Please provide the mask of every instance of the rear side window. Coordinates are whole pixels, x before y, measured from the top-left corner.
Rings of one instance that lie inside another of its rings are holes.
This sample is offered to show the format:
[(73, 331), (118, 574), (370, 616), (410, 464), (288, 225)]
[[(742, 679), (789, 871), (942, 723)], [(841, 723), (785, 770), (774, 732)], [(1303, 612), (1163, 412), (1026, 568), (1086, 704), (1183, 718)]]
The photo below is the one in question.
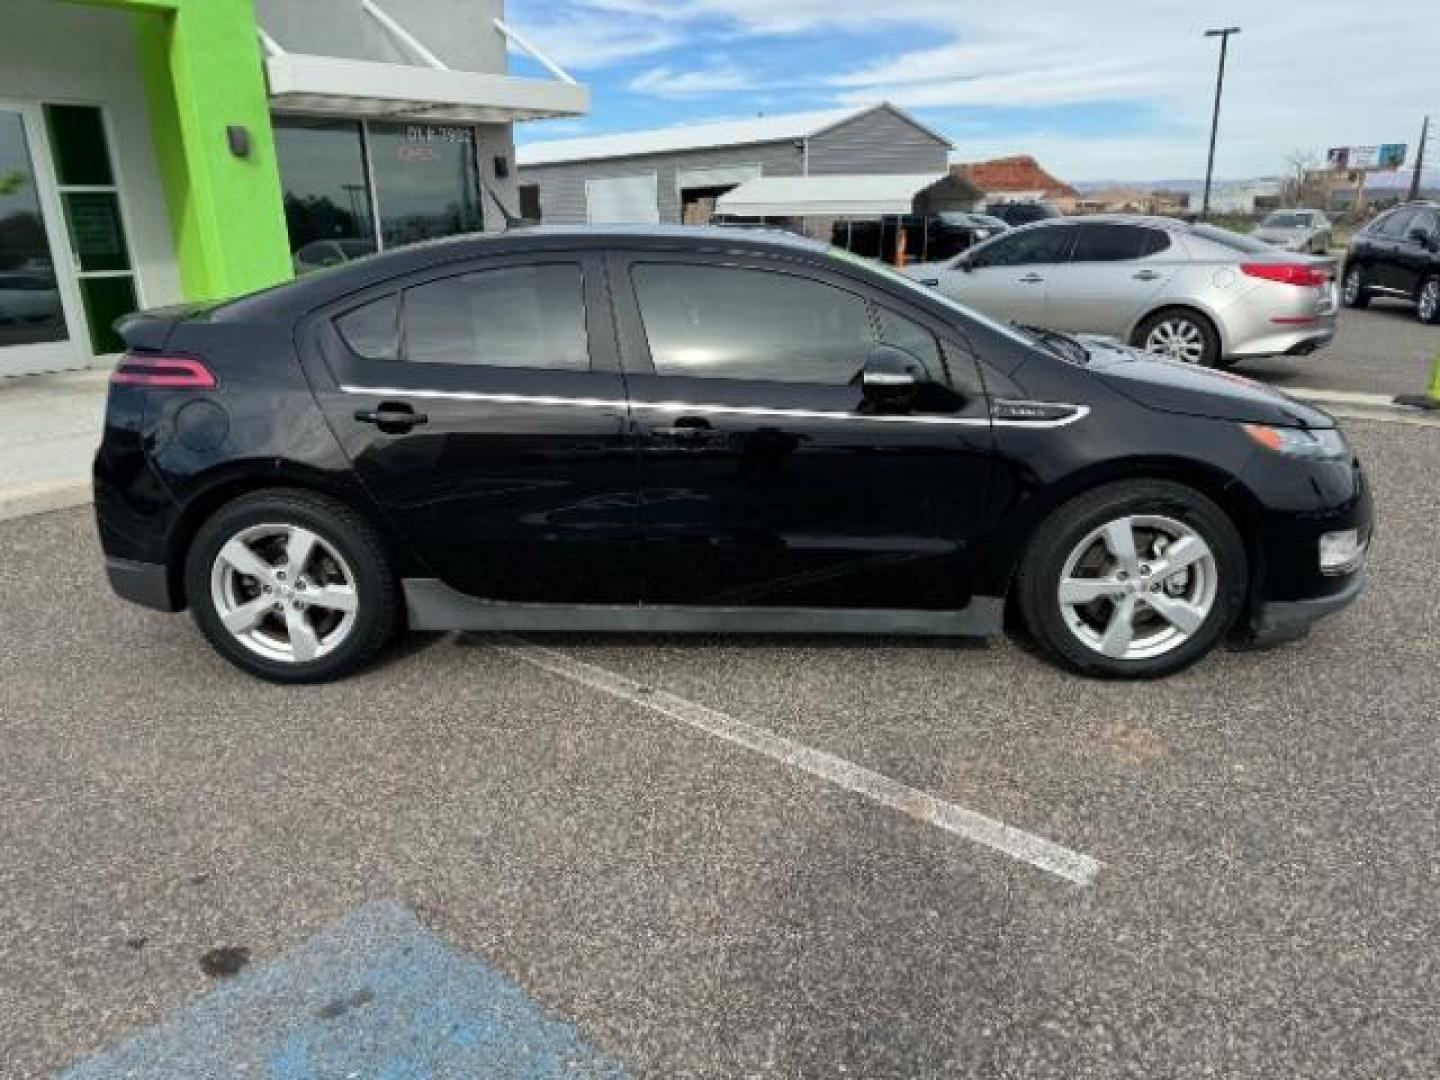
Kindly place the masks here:
[(1410, 224), (1415, 215), (1413, 210), (1402, 208), (1391, 213), (1378, 223), (1375, 230), (1378, 234), (1394, 238), (1401, 238), (1407, 235)]
[(660, 375), (845, 385), (861, 370), (874, 342), (866, 301), (855, 294), (824, 283), (779, 272), (733, 267), (639, 263), (631, 271), (655, 370)]
[(1169, 237), (1161, 230), (1123, 224), (1105, 223), (1077, 225), (1078, 234), (1072, 258), (1073, 262), (1104, 262), (1134, 260), (1162, 251), (1169, 247)]
[(338, 317), (334, 323), (348, 346), (357, 354), (369, 359), (448, 364), (588, 371), (589, 361), (581, 267), (576, 264), (546, 264), (485, 270), (436, 280), (369, 302)]
[(367, 303), (338, 317), (334, 322), (343, 339), (353, 352), (368, 359), (395, 360), (399, 352), (399, 294), (395, 293)]

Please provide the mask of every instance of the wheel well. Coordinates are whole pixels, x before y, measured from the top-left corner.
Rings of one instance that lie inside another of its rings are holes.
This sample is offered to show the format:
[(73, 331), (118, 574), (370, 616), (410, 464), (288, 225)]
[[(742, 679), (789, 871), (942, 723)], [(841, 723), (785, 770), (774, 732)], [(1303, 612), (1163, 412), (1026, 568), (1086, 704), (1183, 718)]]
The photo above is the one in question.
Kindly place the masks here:
[[(285, 475), (270, 475), (228, 479), (214, 483), (189, 501), (171, 532), (167, 546), (166, 567), (171, 593), (182, 607), (189, 605), (185, 593), (185, 564), (191, 544), (203, 524), (224, 506), (244, 496), (263, 491), (287, 489), (310, 492), (338, 500), (355, 512), (365, 517), (381, 536), (388, 556), (394, 561), (403, 553), (389, 525), (365, 499), (356, 497), (354, 492), (338, 491), (331, 485)], [(395, 561), (397, 576), (407, 568)]]
[(1011, 612), (1014, 599), (1014, 580), (1041, 524), (1048, 516), (1077, 497), (1103, 486), (1131, 481), (1162, 480), (1193, 488), (1212, 502), (1234, 523), (1244, 545), (1249, 573), (1249, 595), (1246, 608), (1253, 607), (1264, 573), (1263, 550), (1258, 541), (1260, 508), (1244, 488), (1223, 474), (1182, 460), (1161, 459), (1110, 463), (1065, 486), (1055, 497), (1032, 509), (1006, 580), (1007, 613)]

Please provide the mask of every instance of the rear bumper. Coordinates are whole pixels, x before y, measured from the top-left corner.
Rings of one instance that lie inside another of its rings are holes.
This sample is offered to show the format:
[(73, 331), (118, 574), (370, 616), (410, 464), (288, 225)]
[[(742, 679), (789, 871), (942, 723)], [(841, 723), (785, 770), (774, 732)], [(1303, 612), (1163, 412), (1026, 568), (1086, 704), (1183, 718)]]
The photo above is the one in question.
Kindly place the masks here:
[(124, 600), (160, 611), (173, 612), (181, 608), (171, 587), (169, 573), (164, 565), (107, 556), (105, 560), (106, 574), (113, 591)]
[(1263, 335), (1242, 342), (1228, 354), (1235, 358), (1253, 358), (1280, 355), (1300, 356), (1308, 354), (1326, 346), (1332, 341), (1335, 335), (1333, 316), (1322, 316), (1320, 321), (1313, 324), (1293, 327), (1271, 326)]
[(1258, 644), (1271, 644), (1295, 639), (1304, 635), (1316, 621), (1344, 609), (1359, 597), (1365, 586), (1365, 571), (1362, 567), (1354, 573), (1340, 591), (1326, 596), (1302, 600), (1274, 601), (1261, 604), (1253, 614), (1250, 626), (1252, 639)]

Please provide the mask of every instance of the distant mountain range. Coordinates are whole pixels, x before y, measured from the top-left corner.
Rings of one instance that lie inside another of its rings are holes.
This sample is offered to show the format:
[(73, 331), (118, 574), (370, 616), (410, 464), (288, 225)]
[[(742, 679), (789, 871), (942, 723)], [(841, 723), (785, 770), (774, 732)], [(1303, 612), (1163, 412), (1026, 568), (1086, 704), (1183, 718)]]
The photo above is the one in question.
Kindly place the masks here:
[[(1083, 194), (1114, 187), (1140, 188), (1146, 190), (1162, 190), (1188, 193), (1196, 200), (1203, 194), (1204, 178), (1185, 177), (1148, 180), (1114, 179), (1073, 182), (1072, 186)], [(1366, 184), (1366, 192), (1391, 192), (1407, 190), (1411, 180), (1411, 170), (1407, 168), (1396, 172), (1378, 172), (1370, 174)], [(1277, 174), (1240, 179), (1232, 178), (1213, 180), (1212, 192), (1250, 188), (1255, 186), (1282, 183), (1286, 177)], [(1422, 189), (1428, 192), (1440, 189), (1440, 164), (1433, 168), (1428, 165), (1422, 170)]]

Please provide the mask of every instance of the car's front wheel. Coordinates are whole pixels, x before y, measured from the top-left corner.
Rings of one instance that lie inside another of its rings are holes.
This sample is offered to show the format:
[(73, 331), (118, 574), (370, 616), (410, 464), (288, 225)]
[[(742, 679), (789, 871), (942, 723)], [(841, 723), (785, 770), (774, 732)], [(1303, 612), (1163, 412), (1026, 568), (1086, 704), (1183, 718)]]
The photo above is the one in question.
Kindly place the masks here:
[(1108, 485), (1077, 497), (1047, 518), (1026, 550), (1017, 583), (1019, 609), (1032, 636), (1063, 664), (1082, 673), (1113, 677), (1160, 677), (1180, 670), (1204, 656), (1230, 630), (1243, 608), (1248, 574), (1244, 544), (1227, 514), (1195, 489), (1167, 481), (1138, 481)]
[(1134, 343), (1146, 351), (1172, 360), (1208, 367), (1217, 367), (1221, 361), (1221, 346), (1219, 336), (1207, 318), (1194, 311), (1182, 308), (1173, 308), (1157, 312), (1144, 320), (1136, 330)]
[(1435, 324), (1440, 323), (1440, 275), (1431, 275), (1422, 283), (1417, 298), (1417, 313), (1420, 320), (1428, 324)]
[(1343, 304), (1347, 307), (1355, 309), (1363, 309), (1369, 306), (1370, 298), (1362, 268), (1358, 266), (1352, 266), (1346, 270), (1343, 281), (1341, 295)]
[(287, 683), (320, 682), (347, 676), (369, 660), (390, 639), (397, 622), (396, 584), (379, 535), (363, 517), (338, 500), (311, 492), (287, 489), (253, 493), (225, 505), (201, 526), (189, 550), (185, 570), (186, 592), (193, 618), (213, 647), (236, 666), (265, 679)]

